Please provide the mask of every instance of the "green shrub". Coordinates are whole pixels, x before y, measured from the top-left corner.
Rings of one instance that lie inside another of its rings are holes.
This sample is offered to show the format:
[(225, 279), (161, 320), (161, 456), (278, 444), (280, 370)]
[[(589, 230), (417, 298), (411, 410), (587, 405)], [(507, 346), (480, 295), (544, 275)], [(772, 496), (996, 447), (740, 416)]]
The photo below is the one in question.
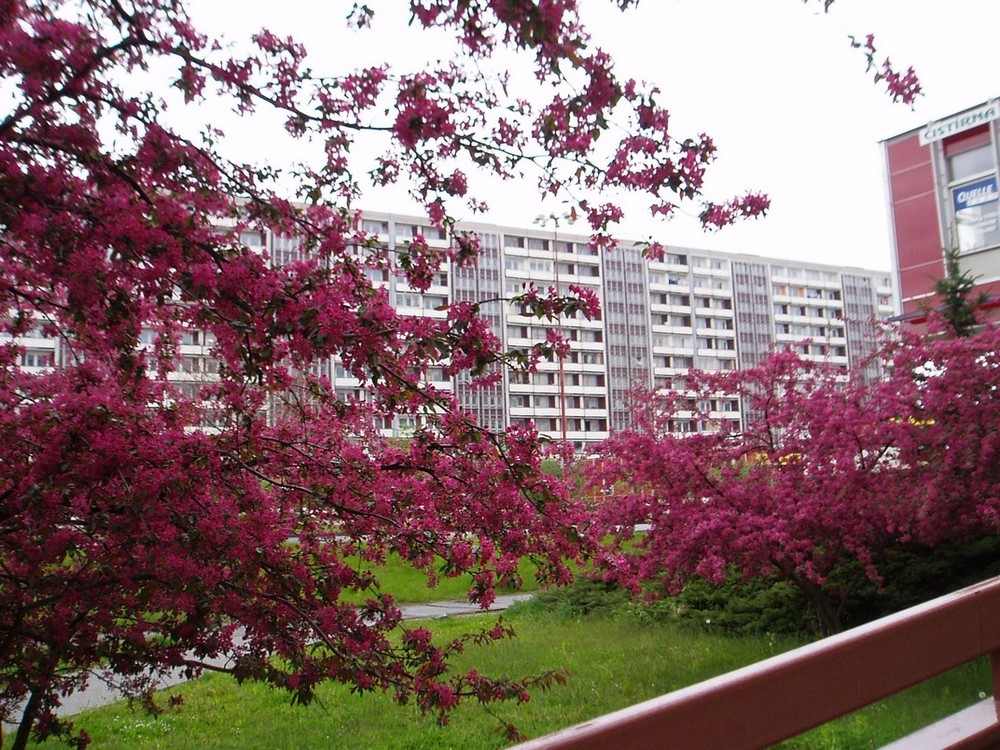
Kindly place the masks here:
[[(1000, 574), (1000, 536), (988, 535), (968, 542), (942, 544), (932, 548), (912, 544), (896, 546), (886, 552), (875, 564), (882, 577), (881, 583), (872, 582), (867, 576), (863, 566), (856, 562), (843, 565), (830, 576), (827, 586), (843, 593), (845, 604), (840, 618), (845, 629), (869, 622)], [(816, 635), (815, 619), (810, 602), (790, 584), (776, 579), (761, 578), (744, 581), (735, 573), (725, 584), (717, 586), (700, 579), (691, 580), (676, 601), (677, 616), (683, 622), (698, 624), (710, 623), (712, 628), (736, 635), (767, 633)]]
[[(1000, 574), (1000, 536), (991, 534), (961, 543), (944, 543), (931, 548), (913, 544), (896, 546), (875, 563), (882, 577), (880, 586), (866, 580), (861, 581), (848, 601), (846, 620), (853, 625), (873, 620), (982, 581)], [(865, 577), (859, 566), (839, 572), (840, 579)]]
[[(756, 578), (745, 582), (735, 570), (725, 583), (717, 586), (699, 578), (692, 579), (677, 597), (648, 602), (639, 600), (617, 585), (581, 575), (570, 585), (538, 592), (532, 601), (518, 606), (521, 613), (543, 612), (569, 618), (609, 615), (661, 622), (674, 621), (736, 636), (772, 634), (816, 637), (816, 617), (809, 601), (790, 583), (774, 578)], [(830, 578), (827, 586), (842, 591), (846, 601), (840, 618), (845, 629), (860, 625), (1000, 574), (1000, 536), (990, 535), (962, 544), (943, 544), (933, 548), (905, 544), (891, 549), (876, 564), (883, 577), (880, 585), (869, 580), (863, 567), (855, 562), (841, 566)]]
[(810, 606), (801, 594), (788, 583), (773, 579), (758, 578), (745, 581), (732, 575), (723, 585), (714, 585), (702, 579), (693, 579), (685, 587), (677, 600), (677, 615), (681, 622), (703, 625), (734, 635), (751, 635), (768, 633), (801, 635), (813, 631), (813, 619)]
[(575, 618), (596, 615), (606, 616), (624, 613), (630, 605), (631, 597), (629, 592), (614, 584), (579, 575), (572, 583), (564, 586), (542, 590), (536, 593), (531, 600), (518, 604), (517, 609), (519, 614), (545, 613), (568, 618)]

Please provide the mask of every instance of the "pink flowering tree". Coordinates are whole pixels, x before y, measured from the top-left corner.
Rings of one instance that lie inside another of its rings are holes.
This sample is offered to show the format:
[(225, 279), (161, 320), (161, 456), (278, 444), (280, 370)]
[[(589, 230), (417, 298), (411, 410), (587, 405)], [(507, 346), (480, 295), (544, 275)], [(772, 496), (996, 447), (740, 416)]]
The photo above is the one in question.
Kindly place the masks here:
[(901, 425), (898, 464), (904, 469), (914, 514), (906, 530), (912, 538), (928, 546), (947, 541), (961, 541), (971, 534), (996, 533), (1000, 524), (1000, 442), (996, 434), (1000, 409), (1000, 328), (988, 324), (972, 335), (956, 335), (950, 320), (932, 320), (932, 339), (925, 341), (909, 337), (892, 350), (892, 379), (883, 387), (901, 395), (910, 405), (912, 419)]
[[(648, 396), (633, 429), (614, 434), (588, 469), (590, 486), (606, 499), (598, 506), (595, 539), (609, 533), (615, 541), (602, 552), (603, 575), (635, 588), (651, 584), (651, 592), (676, 593), (694, 576), (721, 585), (729, 576), (774, 577), (791, 583), (814, 607), (819, 628), (827, 634), (841, 629), (841, 613), (852, 592), (836, 582), (834, 574), (847, 564), (861, 565), (872, 581), (879, 582), (878, 559), (890, 546), (910, 541), (929, 546), (945, 541), (955, 542), (998, 529), (998, 442), (993, 434), (1000, 407), (997, 353), (1000, 331), (994, 327), (972, 338), (924, 340), (906, 336), (881, 352), (891, 374), (874, 384), (848, 378), (839, 370), (805, 362), (790, 352), (776, 352), (754, 368), (737, 372), (692, 375), (682, 390)], [(709, 404), (722, 397), (739, 397), (748, 426), (729, 432), (713, 421)], [(678, 435), (676, 423), (698, 421), (704, 432)], [(648, 533), (635, 534), (634, 524), (651, 524)]]
[[(386, 692), (443, 718), (459, 700), (527, 700), (528, 689), (560, 677), (554, 673), (514, 678), (453, 671), (448, 660), (468, 642), (507, 637), (504, 624), (442, 645), (401, 622), (397, 604), (370, 567), (394, 554), (429, 576), (471, 574), (470, 599), (488, 606), (499, 583), (517, 583), (518, 561), (531, 556), (545, 581), (567, 580), (566, 561), (580, 553), (580, 512), (556, 480), (538, 471), (544, 452), (533, 429), (494, 434), (477, 425), (451, 395), (428, 384), (430, 367), (490, 383), (504, 366), (528, 366), (545, 352), (506, 353), (475, 303), (454, 303), (441, 319), (400, 316), (373, 275), (393, 273), (423, 291), (445, 263), (475, 263), (478, 239), (454, 230), (454, 206), (482, 207), (473, 186), (479, 171), (509, 177), (534, 164), (542, 194), (569, 195), (594, 231), (596, 245), (607, 245), (621, 211), (604, 196), (619, 191), (643, 193), (657, 214), (689, 201), (710, 228), (765, 212), (767, 199), (753, 193), (712, 204), (701, 196), (714, 149), (710, 137), (675, 135), (654, 90), (617, 76), (608, 55), (590, 45), (572, 1), (411, 0), (412, 25), (452, 34), (456, 57), (411, 73), (381, 65), (327, 76), (310, 68), (303, 46), (262, 29), (243, 52), (197, 31), (180, 0), (1, 0), (0, 71), (9, 105), (0, 123), (0, 716), (20, 722), (13, 747), (24, 748), (30, 735), (72, 734), (54, 715), (62, 697), (95, 679), (113, 679), (132, 694), (146, 694), (157, 675), (178, 668), (194, 675), (207, 668), (269, 683), (307, 703), (323, 679)], [(226, 103), (238, 118), (278, 112), (288, 137), (311, 145), (318, 157), (286, 168), (228, 157), (224, 132), (182, 125), (207, 101)], [(452, 242), (445, 251), (418, 236), (391, 256), (349, 207), (360, 192), (359, 169), (377, 184), (405, 183)], [(499, 50), (532, 58), (541, 101), (533, 104), (507, 93), (524, 84), (487, 73), (486, 59)], [(532, 289), (519, 302), (543, 317), (594, 312), (596, 300), (582, 292)], [(277, 266), (245, 239), (266, 229), (299, 242), (298, 261)], [(207, 351), (211, 377), (179, 379), (181, 344), (196, 332)], [(339, 399), (316, 363), (335, 361), (357, 378), (366, 398)], [(361, 168), (349, 158), (359, 134), (382, 136), (383, 155)], [(25, 340), (57, 340), (60, 362), (32, 359)], [(416, 426), (407, 441), (389, 440), (380, 427), (401, 416)], [(351, 21), (361, 26), (374, 22), (369, 9), (356, 5)]]
[[(891, 537), (893, 497), (885, 485), (892, 477), (886, 461), (901, 410), (896, 403), (867, 404), (865, 388), (840, 382), (839, 371), (808, 365), (790, 351), (771, 355), (755, 368), (720, 374), (693, 374), (683, 389), (656, 396), (633, 428), (609, 438), (591, 479), (614, 492), (597, 512), (618, 530), (607, 560), (608, 574), (634, 587), (640, 581), (655, 581), (668, 593), (676, 593), (694, 575), (718, 585), (734, 572), (744, 576), (775, 575), (791, 582), (813, 603), (824, 631), (839, 630), (838, 611), (844, 597), (826, 585), (831, 572), (851, 558), (869, 561), (872, 549), (886, 544)], [(706, 409), (718, 397), (738, 397), (748, 423), (744, 431), (715, 430)], [(634, 554), (626, 551), (633, 537), (632, 524), (652, 523), (649, 533), (638, 539)], [(672, 430), (679, 420), (697, 421), (704, 432), (680, 435)], [(620, 508), (625, 518), (614, 520)]]

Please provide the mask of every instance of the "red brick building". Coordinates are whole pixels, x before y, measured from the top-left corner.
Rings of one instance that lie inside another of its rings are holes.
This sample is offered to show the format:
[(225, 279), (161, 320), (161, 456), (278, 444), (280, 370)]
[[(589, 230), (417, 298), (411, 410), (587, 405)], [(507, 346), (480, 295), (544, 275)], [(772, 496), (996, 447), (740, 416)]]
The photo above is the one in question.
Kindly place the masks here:
[(958, 248), (961, 269), (978, 278), (978, 290), (990, 296), (992, 306), (1000, 303), (1000, 197), (998, 189), (998, 163), (1000, 156), (1000, 99), (995, 99), (929, 123), (925, 126), (887, 139), (882, 143), (894, 250), (893, 263), (904, 319), (917, 320), (938, 303), (934, 296), (934, 283), (944, 275), (944, 253), (947, 248)]

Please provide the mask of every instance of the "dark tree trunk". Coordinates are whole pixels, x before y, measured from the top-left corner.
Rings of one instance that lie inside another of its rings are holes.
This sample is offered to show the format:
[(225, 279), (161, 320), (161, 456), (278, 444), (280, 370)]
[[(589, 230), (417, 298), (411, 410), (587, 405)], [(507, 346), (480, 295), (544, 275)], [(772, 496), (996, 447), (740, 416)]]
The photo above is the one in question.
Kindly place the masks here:
[(25, 707), (23, 714), (13, 741), (12, 750), (26, 750), (30, 736), (32, 726), (36, 717), (41, 699), (41, 693), (32, 691)]
[(808, 580), (796, 581), (797, 585), (813, 606), (821, 636), (825, 637), (843, 631), (843, 625), (841, 614), (843, 603), (842, 599), (838, 602), (826, 591), (820, 586)]

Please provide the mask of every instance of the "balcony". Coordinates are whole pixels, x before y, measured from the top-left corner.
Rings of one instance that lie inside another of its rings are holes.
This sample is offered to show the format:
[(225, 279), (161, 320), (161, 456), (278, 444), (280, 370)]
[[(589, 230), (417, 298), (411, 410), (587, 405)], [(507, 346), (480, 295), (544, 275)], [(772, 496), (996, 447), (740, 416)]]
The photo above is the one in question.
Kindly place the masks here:
[[(1000, 578), (995, 578), (891, 616), (749, 666), (517, 746), (516, 750), (595, 750), (618, 747), (640, 750), (658, 748), (682, 748), (686, 750), (738, 750), (770, 746), (988, 654), (991, 658), (994, 697), (1000, 689)], [(1000, 747), (1000, 707), (992, 697), (887, 746), (893, 750), (924, 750), (946, 748), (969, 750)]]

